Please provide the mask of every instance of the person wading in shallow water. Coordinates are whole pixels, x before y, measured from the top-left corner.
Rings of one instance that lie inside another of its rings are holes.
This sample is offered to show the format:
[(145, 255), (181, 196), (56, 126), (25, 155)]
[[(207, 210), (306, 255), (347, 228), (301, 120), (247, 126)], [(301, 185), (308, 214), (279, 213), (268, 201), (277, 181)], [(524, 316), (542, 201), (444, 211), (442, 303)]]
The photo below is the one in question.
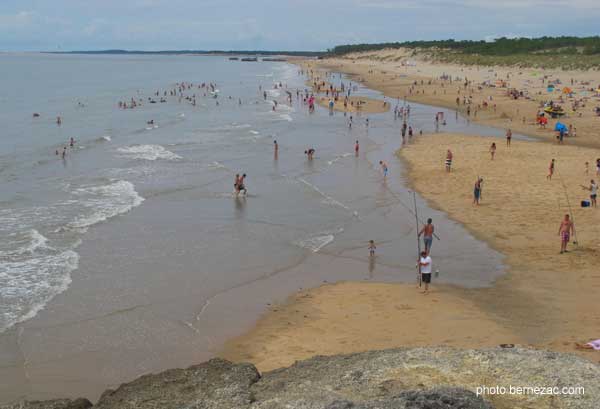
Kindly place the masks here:
[(427, 223), (421, 230), (418, 234), (419, 238), (422, 234), (423, 236), (423, 240), (426, 254), (430, 255), (429, 254), (431, 250), (431, 247), (433, 240), (434, 227), (432, 223), (432, 219), (430, 217), (427, 221)]

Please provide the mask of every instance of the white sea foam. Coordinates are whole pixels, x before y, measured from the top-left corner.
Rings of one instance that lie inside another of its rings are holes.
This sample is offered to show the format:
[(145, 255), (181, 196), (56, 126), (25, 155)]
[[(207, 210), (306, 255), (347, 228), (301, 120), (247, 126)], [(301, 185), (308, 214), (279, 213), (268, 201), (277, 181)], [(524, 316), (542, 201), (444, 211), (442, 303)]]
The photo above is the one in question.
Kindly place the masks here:
[(211, 169), (225, 169), (226, 167), (221, 163), (217, 161), (215, 161), (207, 165), (206, 166)]
[(35, 316), (56, 295), (66, 290), (71, 282), (70, 273), (78, 267), (79, 256), (73, 249), (62, 252), (53, 252), (49, 251), (30, 257), (0, 263), (0, 333), (17, 323), (27, 320)]
[(101, 141), (109, 142), (113, 139), (110, 138), (112, 137), (108, 135), (105, 135), (100, 137), (99, 136), (98, 141), (103, 142)]
[(134, 159), (150, 160), (153, 161), (158, 159), (169, 160), (177, 160), (182, 158), (178, 155), (166, 149), (160, 145), (150, 145), (133, 145), (131, 146), (118, 148), (117, 151), (121, 153), (124, 156)]
[(334, 241), (335, 237), (333, 234), (321, 234), (304, 239), (295, 241), (294, 244), (299, 247), (307, 249), (315, 253), (319, 251), (322, 248)]
[(250, 130), (249, 132), (254, 135), (258, 135), (261, 133), (259, 132), (254, 130)]
[(138, 206), (145, 200), (136, 192), (134, 185), (130, 182), (121, 180), (106, 185), (87, 187), (77, 189), (72, 193), (82, 198), (81, 202), (85, 209), (89, 209), (86, 215), (81, 216), (69, 223), (68, 227), (77, 229), (86, 230), (88, 227), (129, 211), (133, 208)]
[(323, 197), (321, 203), (341, 208), (348, 211), (351, 211), (351, 209), (342, 203), (330, 196), (323, 192), (316, 186), (310, 183), (302, 178), (298, 178), (298, 182), (299, 181), (307, 186)]
[(46, 247), (48, 239), (33, 228), (22, 233), (11, 233), (6, 236), (6, 240), (2, 240), (0, 243), (0, 259), (12, 259), (12, 258), (34, 253), (38, 249)]
[(214, 131), (232, 131), (251, 128), (251, 124), (241, 124), (233, 123), (231, 124), (225, 125), (218, 127), (213, 128)]
[(279, 117), (281, 120), (286, 120), (284, 121), (292, 122), (293, 120), (293, 118), (288, 114), (283, 114), (279, 115)]
[(336, 155), (334, 159), (330, 161), (326, 162), (329, 164), (327, 165), (332, 165), (342, 159), (347, 157), (352, 156), (352, 153), (347, 153), (349, 152), (338, 155)]

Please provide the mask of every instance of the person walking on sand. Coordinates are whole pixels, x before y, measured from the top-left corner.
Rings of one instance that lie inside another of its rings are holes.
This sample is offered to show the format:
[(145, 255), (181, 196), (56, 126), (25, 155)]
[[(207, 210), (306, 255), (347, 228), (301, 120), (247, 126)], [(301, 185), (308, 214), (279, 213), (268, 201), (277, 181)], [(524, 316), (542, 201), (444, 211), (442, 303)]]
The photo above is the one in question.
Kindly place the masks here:
[(508, 129), (506, 133), (506, 141), (507, 147), (510, 147), (511, 145), (512, 133), (511, 129)]
[(276, 160), (278, 156), (278, 144), (277, 140), (274, 140), (274, 156)]
[(583, 188), (590, 191), (591, 208), (592, 207), (597, 207), (597, 196), (598, 186), (594, 180), (592, 179), (590, 182), (590, 186), (588, 187), (582, 186), (582, 188)]
[(425, 250), (425, 251), (429, 256), (430, 250), (431, 252), (431, 247), (433, 240), (434, 227), (432, 223), (432, 219), (428, 217), (427, 223), (421, 230), (418, 234), (419, 238), (422, 234), (423, 235), (423, 239)]
[(419, 266), (420, 266), (421, 280), (425, 285), (425, 290), (421, 293), (428, 294), (429, 290), (429, 285), (431, 282), (432, 260), (430, 256), (429, 256), (425, 250), (420, 253)]
[(445, 162), (445, 168), (447, 172), (450, 172), (451, 170), (453, 155), (450, 149), (448, 149), (447, 152)]
[(494, 160), (494, 158), (496, 151), (496, 145), (494, 141), (491, 146), (489, 151), (491, 156), (491, 160)]
[(567, 246), (570, 240), (570, 235), (573, 234), (575, 230), (573, 222), (570, 220), (570, 216), (567, 214), (565, 214), (564, 218), (559, 227), (558, 234), (561, 239), (561, 247), (560, 254), (567, 252)]
[(474, 194), (473, 205), (479, 205), (482, 197), (482, 186), (483, 178), (478, 177), (478, 178), (474, 186)]
[(549, 169), (547, 177), (547, 180), (551, 180), (554, 172), (555, 166), (555, 159), (552, 159), (549, 165)]
[(387, 164), (383, 161), (379, 161), (380, 166), (381, 166), (384, 178), (386, 178), (388, 173), (388, 168)]

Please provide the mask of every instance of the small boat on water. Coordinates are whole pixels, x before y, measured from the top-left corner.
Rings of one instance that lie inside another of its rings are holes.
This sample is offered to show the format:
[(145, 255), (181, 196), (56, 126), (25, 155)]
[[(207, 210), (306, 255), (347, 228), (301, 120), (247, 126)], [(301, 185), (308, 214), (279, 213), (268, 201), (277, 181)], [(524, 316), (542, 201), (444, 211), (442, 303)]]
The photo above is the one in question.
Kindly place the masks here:
[(246, 58), (242, 58), (241, 61), (246, 62), (256, 62), (259, 60), (255, 57), (248, 57)]
[(230, 57), (229, 60), (235, 61), (239, 60), (239, 57)]
[(288, 61), (284, 58), (263, 58), (262, 61), (267, 62), (285, 62)]

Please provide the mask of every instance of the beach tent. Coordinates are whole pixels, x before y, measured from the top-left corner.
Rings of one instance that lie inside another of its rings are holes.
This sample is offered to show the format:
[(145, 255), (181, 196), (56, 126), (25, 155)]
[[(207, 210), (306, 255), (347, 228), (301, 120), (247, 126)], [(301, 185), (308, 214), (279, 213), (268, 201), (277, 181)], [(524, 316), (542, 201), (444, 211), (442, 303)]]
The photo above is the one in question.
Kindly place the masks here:
[(567, 87), (563, 88), (562, 92), (565, 94), (571, 94), (573, 92), (571, 88)]
[(547, 88), (547, 92), (552, 92), (554, 91), (554, 87), (552, 86), (548, 86)]
[(560, 122), (557, 122), (555, 126), (555, 131), (560, 132), (562, 130), (563, 132), (567, 132), (568, 131), (568, 127), (564, 124)]

